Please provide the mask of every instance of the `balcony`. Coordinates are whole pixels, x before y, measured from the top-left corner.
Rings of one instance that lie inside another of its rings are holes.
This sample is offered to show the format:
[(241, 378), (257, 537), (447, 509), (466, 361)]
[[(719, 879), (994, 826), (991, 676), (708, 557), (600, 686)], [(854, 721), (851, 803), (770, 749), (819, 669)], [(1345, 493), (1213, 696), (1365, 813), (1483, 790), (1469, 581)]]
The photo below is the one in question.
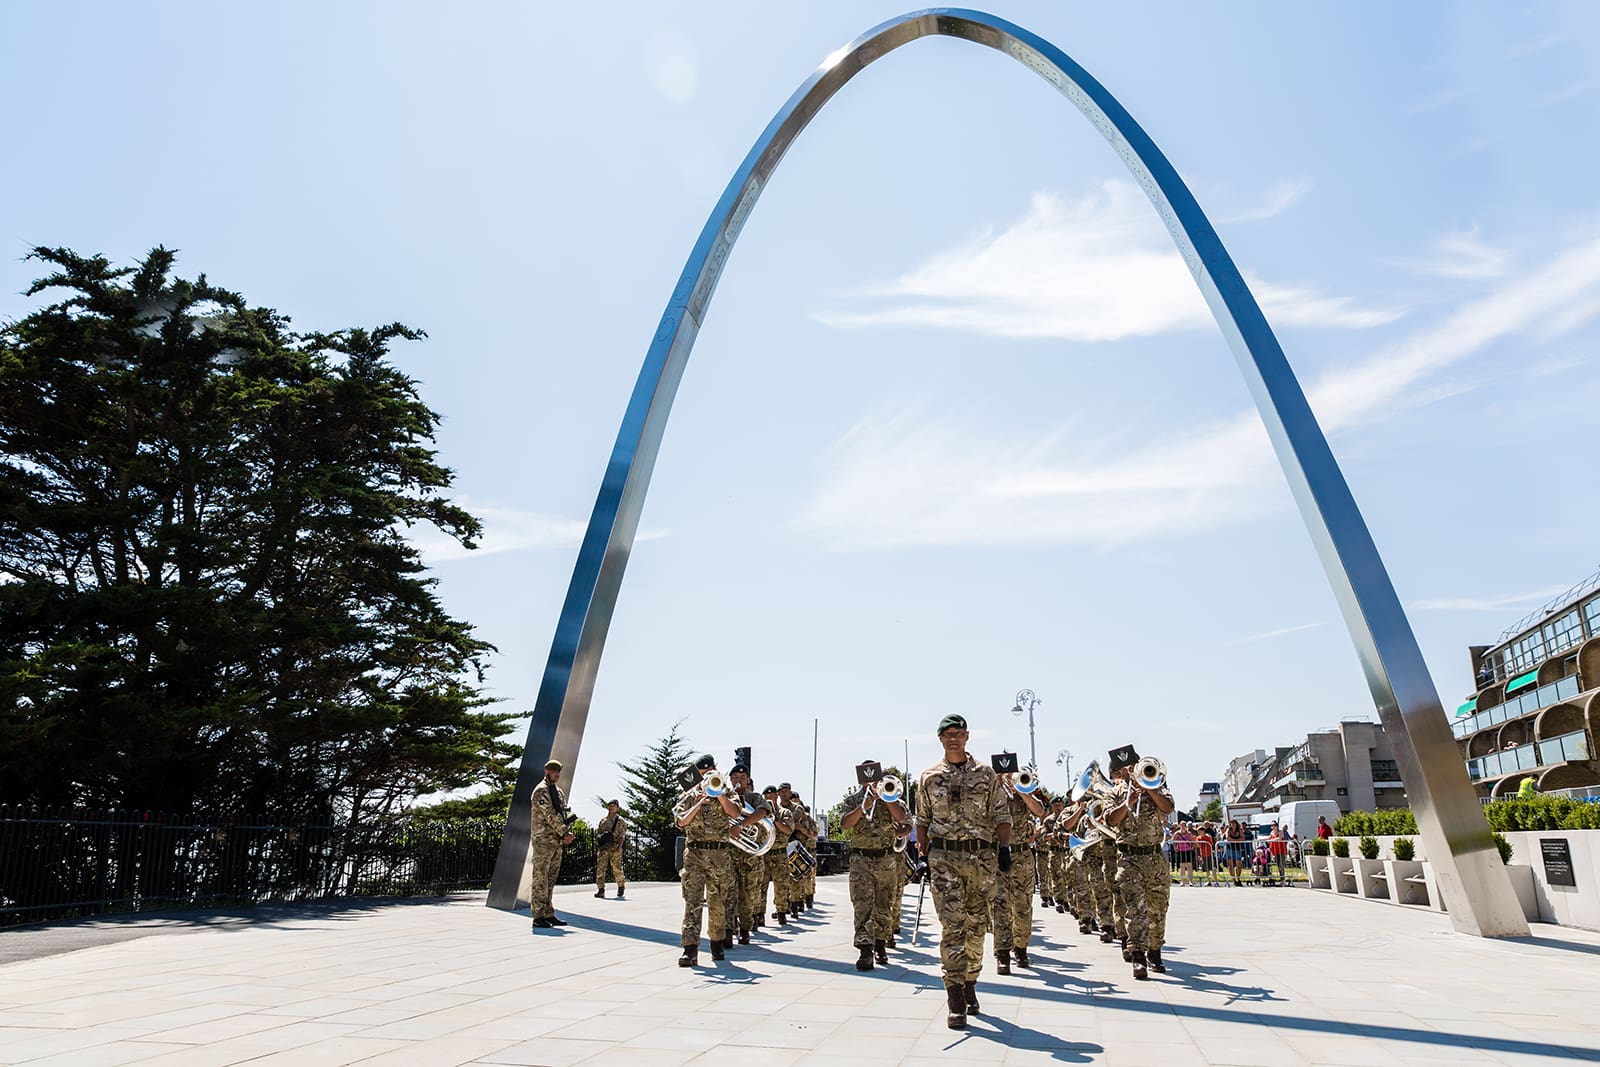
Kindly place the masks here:
[(1475, 781), (1497, 778), (1514, 773), (1567, 762), (1591, 759), (1591, 750), (1586, 732), (1579, 730), (1546, 740), (1527, 744), (1467, 761), (1468, 776)]
[(1325, 778), (1319, 765), (1312, 764), (1289, 771), (1271, 784), (1274, 789), (1281, 789), (1288, 784), (1325, 784)]
[(1569, 676), (1526, 692), (1501, 704), (1469, 716), (1456, 719), (1452, 724), (1452, 733), (1459, 740), (1509, 720), (1576, 696), (1579, 692), (1577, 676)]

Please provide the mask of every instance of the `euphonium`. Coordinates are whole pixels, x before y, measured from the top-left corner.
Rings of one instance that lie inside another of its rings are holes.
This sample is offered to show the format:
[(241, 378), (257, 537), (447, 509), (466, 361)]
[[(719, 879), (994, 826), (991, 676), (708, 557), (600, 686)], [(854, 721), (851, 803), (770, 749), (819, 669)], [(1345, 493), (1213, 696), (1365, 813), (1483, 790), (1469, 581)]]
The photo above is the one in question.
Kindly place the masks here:
[(1110, 796), (1114, 790), (1113, 784), (1102, 772), (1097, 760), (1092, 760), (1082, 773), (1071, 798), (1074, 803), (1091, 796)]
[[(741, 828), (739, 836), (732, 841), (735, 846), (754, 856), (761, 856), (770, 850), (776, 839), (775, 821), (769, 815), (753, 824), (748, 824)], [(745, 815), (753, 814), (754, 809), (741, 799), (740, 805)], [(731, 825), (741, 820), (729, 820)]]

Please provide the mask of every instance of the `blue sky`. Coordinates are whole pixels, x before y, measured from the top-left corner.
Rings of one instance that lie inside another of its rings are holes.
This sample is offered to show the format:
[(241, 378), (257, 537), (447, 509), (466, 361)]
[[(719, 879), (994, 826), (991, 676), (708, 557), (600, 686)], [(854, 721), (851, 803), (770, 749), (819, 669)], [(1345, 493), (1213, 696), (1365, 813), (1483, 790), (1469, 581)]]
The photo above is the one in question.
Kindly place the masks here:
[[(600, 674), (573, 793), (580, 813), (617, 788), (615, 769), (679, 719), (698, 748), (753, 744), (758, 784), (787, 778), (809, 793), (813, 719), (820, 723), (819, 795), (831, 801), (864, 757), (928, 765), (941, 715), (968, 714), (979, 753), (1027, 749), (1026, 722), (1007, 713), (1019, 687), (1038, 691), (1038, 750), (1051, 786), (1062, 748), (1075, 767), (1125, 741), (1165, 758), (1181, 803), (1239, 753), (1373, 712), (1349, 640), (1231, 357), (1152, 211), (1098, 133), (1042, 80), (989, 50), (938, 38), (916, 42), (868, 68), (811, 123), (768, 186), (728, 265), (676, 402)], [(180, 263), (316, 329), (404, 320), (431, 335), (395, 354), (445, 420), (439, 442), (463, 501), (489, 523), (483, 550), (468, 556), (428, 542), (446, 603), (498, 646), (490, 687), (514, 711), (531, 707), (580, 534), (640, 360), (691, 244), (734, 168), (776, 109), (827, 54), (902, 6), (858, 2), (539, 5), (42, 5), (10, 11), (0, 47), (9, 164), (0, 175), (0, 316), (25, 312), (29, 245), (58, 244), (129, 260), (158, 243), (181, 250)], [(1600, 107), (1600, 8), (1590, 4), (1092, 5), (1004, 2), (988, 8), (1054, 41), (1115, 93), (1173, 161), (1247, 275), (1324, 425), (1410, 615), (1447, 708), (1471, 691), (1466, 652), (1596, 567), (1600, 504), (1589, 477), (1599, 393), (1600, 207), (1595, 176)]]

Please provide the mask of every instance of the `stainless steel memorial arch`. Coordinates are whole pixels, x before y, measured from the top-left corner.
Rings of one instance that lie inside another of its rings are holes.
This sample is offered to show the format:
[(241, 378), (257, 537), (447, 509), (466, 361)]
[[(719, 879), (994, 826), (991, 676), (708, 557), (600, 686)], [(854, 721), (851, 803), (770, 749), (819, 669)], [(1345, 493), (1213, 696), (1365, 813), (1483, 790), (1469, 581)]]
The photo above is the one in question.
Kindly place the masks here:
[(1111, 94), (1059, 48), (1019, 26), (983, 12), (937, 7), (884, 21), (826, 59), (779, 110), (736, 171), (700, 234), (656, 331), (627, 407), (580, 550), (538, 694), (488, 904), (510, 910), (527, 899), (531, 792), (551, 754), (564, 762), (563, 782), (572, 781), (605, 640), (670, 408), (713, 291), (744, 222), (791, 143), (830, 98), (868, 64), (907, 43), (932, 35), (964, 39), (1006, 54), (1039, 74), (1091, 121), (1138, 180), (1163, 220), (1235, 354), (1343, 614), (1382, 723), (1388, 732), (1441, 894), (1456, 930), (1487, 936), (1526, 936), (1528, 928), (1479, 806), (1430, 675), (1381, 559), (1323, 434), (1266, 319), (1204, 213), (1161, 151)]

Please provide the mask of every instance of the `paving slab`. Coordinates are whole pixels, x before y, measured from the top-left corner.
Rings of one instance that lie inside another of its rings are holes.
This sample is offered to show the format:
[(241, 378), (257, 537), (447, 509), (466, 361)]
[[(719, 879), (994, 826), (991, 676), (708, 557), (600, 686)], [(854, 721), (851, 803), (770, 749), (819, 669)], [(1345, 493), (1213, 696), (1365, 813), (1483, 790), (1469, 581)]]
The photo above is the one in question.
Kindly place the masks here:
[(991, 964), (978, 985), (983, 1008), (963, 1034), (945, 1028), (936, 921), (928, 905), (915, 939), (892, 948), (890, 967), (855, 972), (845, 878), (819, 879), (816, 910), (789, 927), (763, 929), (724, 962), (677, 968), (681, 895), (676, 884), (630, 884), (627, 900), (597, 899), (583, 886), (557, 891), (567, 928), (533, 931), (528, 917), (486, 909), (481, 893), (429, 901), (358, 902), (355, 906), (101, 920), (0, 932), (0, 1027), (0, 1064), (409, 1064), (852, 1065), (1103, 1063), (1248, 1065), (1519, 1064), (1600, 1061), (1600, 953), (1600, 934), (1539, 924), (1531, 938), (1491, 941), (1454, 934), (1442, 915), (1296, 888), (1181, 887), (1172, 894), (1166, 974), (1136, 982), (1114, 947), (1081, 935), (1065, 914), (1038, 913), (1032, 967), (1000, 978)]

